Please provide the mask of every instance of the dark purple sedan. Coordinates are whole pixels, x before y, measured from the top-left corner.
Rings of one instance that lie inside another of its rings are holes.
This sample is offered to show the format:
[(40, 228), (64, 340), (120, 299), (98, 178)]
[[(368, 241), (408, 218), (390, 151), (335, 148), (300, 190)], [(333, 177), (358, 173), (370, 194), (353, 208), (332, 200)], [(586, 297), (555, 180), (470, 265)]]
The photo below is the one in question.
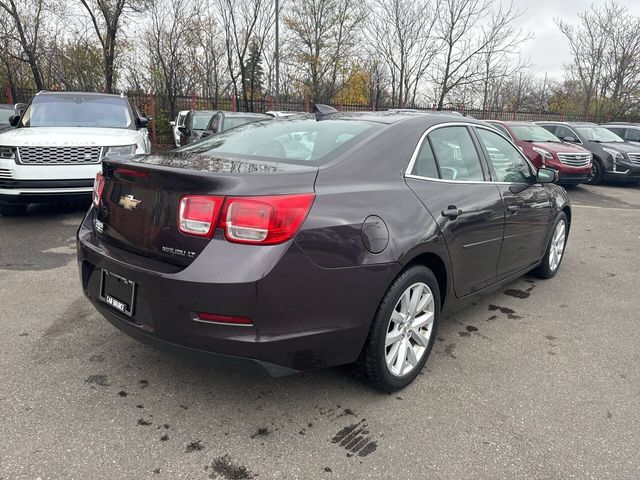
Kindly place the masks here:
[(553, 277), (561, 264), (572, 216), (566, 192), (555, 184), (555, 171), (535, 168), (511, 142), (487, 124), (460, 116), (393, 113), (334, 113), (324, 108), (319, 115), (247, 124), (167, 154), (106, 159), (96, 180), (93, 203), (78, 232), (78, 256), (84, 293), (104, 317), (127, 334), (153, 346), (230, 366), (243, 363), (277, 375), (353, 362), (370, 385), (391, 392), (409, 384), (426, 364), (443, 312), (531, 271), (544, 278)]

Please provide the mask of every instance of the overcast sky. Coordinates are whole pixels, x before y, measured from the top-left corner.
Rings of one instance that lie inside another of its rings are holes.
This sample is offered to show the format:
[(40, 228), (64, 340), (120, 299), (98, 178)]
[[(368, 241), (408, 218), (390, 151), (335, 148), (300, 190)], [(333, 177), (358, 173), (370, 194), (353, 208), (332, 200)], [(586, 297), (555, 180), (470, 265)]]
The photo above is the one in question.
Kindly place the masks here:
[[(545, 72), (557, 79), (561, 78), (563, 71), (563, 65), (571, 59), (567, 40), (560, 32), (554, 20), (556, 17), (569, 22), (577, 23), (576, 13), (588, 9), (592, 4), (598, 6), (606, 4), (605, 0), (596, 0), (592, 2), (583, 0), (513, 0), (515, 6), (525, 12), (520, 21), (521, 26), (526, 30), (534, 34), (534, 38), (526, 43), (523, 48), (523, 56), (531, 60), (532, 69), (538, 71), (540, 76), (544, 76)], [(623, 5), (634, 15), (640, 15), (640, 0), (616, 0)], [(503, 0), (505, 4), (508, 0)]]

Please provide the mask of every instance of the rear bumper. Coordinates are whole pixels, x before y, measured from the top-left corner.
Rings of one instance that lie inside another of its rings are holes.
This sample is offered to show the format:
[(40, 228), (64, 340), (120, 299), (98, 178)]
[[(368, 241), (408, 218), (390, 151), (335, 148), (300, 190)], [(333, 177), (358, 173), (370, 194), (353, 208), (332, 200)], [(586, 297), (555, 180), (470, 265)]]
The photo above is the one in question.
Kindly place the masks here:
[[(126, 255), (102, 244), (91, 228), (91, 209), (78, 233), (78, 258), (84, 293), (103, 316), (118, 328), (134, 338), (162, 349), (223, 364), (243, 363), (251, 367), (259, 367), (273, 376), (353, 362), (357, 359), (383, 293), (400, 268), (397, 263), (353, 268), (323, 269), (314, 264), (295, 244), (283, 245), (283, 249), (271, 251), (277, 256), (272, 266), (255, 278), (256, 271), (264, 266), (266, 262), (251, 257), (253, 251), (257, 255), (260, 247), (240, 248), (233, 271), (223, 266), (221, 258), (206, 258), (207, 249), (187, 268), (169, 267), (148, 259), (142, 262), (125, 260)], [(101, 269), (115, 273), (136, 283), (136, 298), (133, 316), (127, 317), (99, 300)], [(250, 326), (224, 325), (193, 321), (196, 312), (249, 317), (254, 323)], [(212, 251), (219, 251), (220, 245), (211, 245)], [(220, 274), (227, 275), (228, 281), (221, 281)], [(212, 280), (207, 280), (207, 270)]]

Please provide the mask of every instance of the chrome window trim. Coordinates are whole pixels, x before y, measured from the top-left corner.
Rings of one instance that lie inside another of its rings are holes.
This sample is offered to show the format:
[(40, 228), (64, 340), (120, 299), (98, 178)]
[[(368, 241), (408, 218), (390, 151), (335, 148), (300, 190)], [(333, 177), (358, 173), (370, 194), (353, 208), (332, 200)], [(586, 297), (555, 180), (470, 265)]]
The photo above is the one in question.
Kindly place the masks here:
[[(428, 134), (437, 129), (446, 127), (459, 126), (481, 128), (497, 134), (506, 140), (511, 144), (521, 157), (529, 166), (532, 170), (534, 176), (537, 176), (537, 170), (529, 160), (518, 148), (513, 142), (503, 134), (492, 127), (476, 123), (466, 122), (449, 122), (431, 126), (422, 134), (414, 151), (408, 166), (403, 177), (407, 178), (457, 184), (481, 184), (504, 185), (524, 185), (523, 183), (509, 182), (499, 182), (492, 179), (480, 181), (472, 180), (451, 180), (429, 177), (425, 177), (411, 173), (415, 164), (419, 152)], [(484, 152), (481, 153), (484, 157)]]

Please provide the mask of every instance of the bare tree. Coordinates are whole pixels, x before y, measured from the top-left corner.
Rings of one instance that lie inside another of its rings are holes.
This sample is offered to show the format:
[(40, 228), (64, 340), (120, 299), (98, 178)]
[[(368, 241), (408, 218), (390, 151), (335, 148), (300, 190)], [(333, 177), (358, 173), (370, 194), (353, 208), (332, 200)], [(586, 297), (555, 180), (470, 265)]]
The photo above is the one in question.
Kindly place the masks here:
[(308, 94), (314, 99), (330, 99), (340, 89), (339, 80), (341, 73), (350, 69), (349, 61), (353, 59), (353, 51), (357, 39), (358, 30), (364, 17), (364, 11), (361, 7), (362, 3), (355, 0), (301, 0), (292, 4), (284, 18), (285, 25), (289, 28), (291, 37), (291, 51), (296, 61), (304, 71), (302, 79)]
[(391, 100), (394, 105), (405, 106), (410, 103), (414, 104), (419, 84), (426, 74), (437, 52), (437, 44), (432, 32), (436, 18), (434, 13), (439, 7), (439, 0), (434, 3), (430, 0), (372, 0), (371, 19), (368, 23), (367, 38), (372, 39), (369, 47), (371, 55), (381, 57), (389, 73), (391, 88)]
[(225, 44), (227, 56), (228, 71), (230, 76), (235, 98), (239, 98), (240, 92), (242, 96), (244, 109), (248, 111), (253, 109), (253, 105), (249, 100), (249, 93), (244, 86), (248, 84), (249, 77), (246, 68), (250, 44), (254, 41), (258, 43), (261, 55), (264, 48), (264, 44), (271, 30), (274, 20), (274, 3), (270, 0), (217, 0), (225, 35)]
[[(225, 45), (218, 19), (211, 10), (211, 5), (206, 3), (203, 8), (197, 15), (197, 40), (199, 54), (196, 58), (197, 66), (199, 72), (203, 95), (212, 98), (216, 103), (222, 92), (227, 90), (230, 82), (227, 79), (228, 72), (225, 59)], [(212, 107), (216, 109), (218, 105), (214, 103)]]
[(0, 8), (6, 12), (12, 21), (15, 32), (22, 51), (18, 59), (28, 64), (31, 70), (37, 91), (45, 88), (45, 82), (41, 71), (40, 60), (41, 50), (42, 44), (40, 36), (45, 9), (45, 4), (44, 0), (28, 0), (24, 1), (16, 0), (0, 0)]
[(161, 86), (160, 90), (164, 95), (169, 118), (174, 118), (177, 112), (176, 98), (184, 92), (190, 78), (190, 74), (194, 69), (194, 63), (189, 61), (194, 57), (188, 53), (193, 46), (195, 38), (194, 9), (190, 0), (164, 0), (156, 2), (150, 12), (151, 22), (145, 36), (152, 65), (156, 66), (158, 79)]
[(115, 77), (115, 64), (117, 52), (117, 45), (118, 37), (121, 31), (125, 14), (129, 12), (139, 12), (148, 6), (150, 0), (79, 0), (89, 16), (97, 37), (101, 45), (103, 53), (104, 85), (105, 92), (112, 93), (114, 89)]
[(493, 57), (512, 51), (528, 38), (518, 29), (513, 26), (521, 13), (511, 5), (496, 8), (494, 0), (442, 0), (435, 29), (436, 34), (441, 43), (441, 52), (438, 57), (433, 78), (436, 84), (436, 94), (438, 109), (442, 109), (448, 94), (454, 89), (478, 83), (483, 77), (483, 60), (490, 52)]

